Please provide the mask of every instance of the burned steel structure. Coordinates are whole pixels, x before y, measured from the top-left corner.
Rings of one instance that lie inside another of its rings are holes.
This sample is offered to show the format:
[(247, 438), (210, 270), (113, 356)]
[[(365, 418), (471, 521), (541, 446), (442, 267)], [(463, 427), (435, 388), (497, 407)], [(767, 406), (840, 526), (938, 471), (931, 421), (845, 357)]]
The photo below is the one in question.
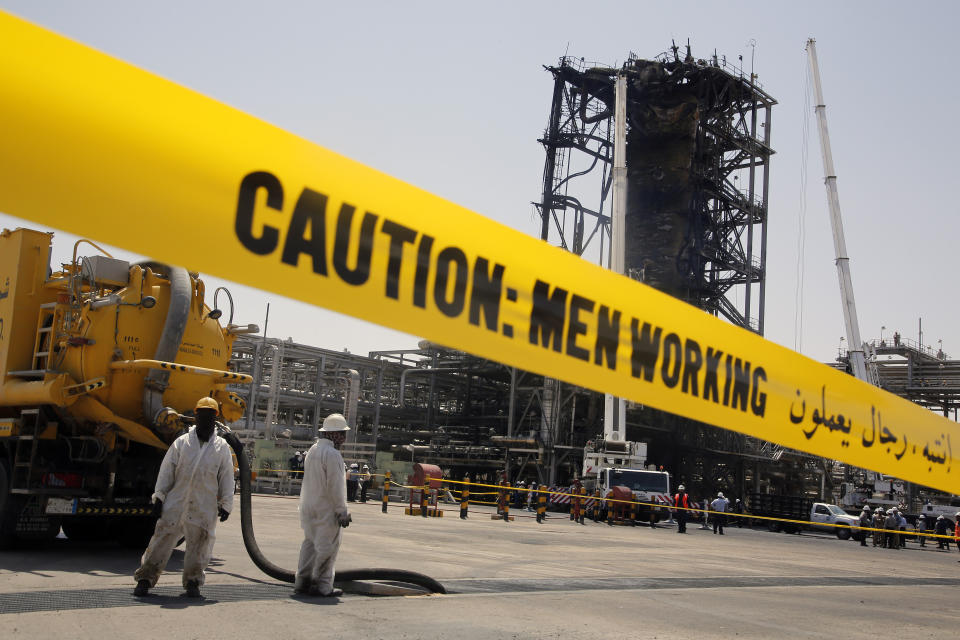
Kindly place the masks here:
[[(619, 69), (565, 58), (549, 70), (555, 79), (548, 127), (541, 141), (547, 151), (542, 196), (536, 204), (542, 220), (541, 237), (588, 259), (610, 267), (615, 79), (625, 73), (627, 86), (625, 273), (740, 325), (762, 333), (766, 209), (772, 100), (753, 78), (717, 59), (699, 60), (673, 53), (650, 61), (631, 58)], [(248, 395), (250, 425), (314, 428), (323, 412), (342, 407), (351, 381), (359, 381), (356, 409), (357, 438), (398, 459), (437, 462), (453, 475), (506, 473), (511, 482), (519, 478), (552, 484), (567, 483), (581, 471), (584, 444), (604, 435), (604, 395), (435, 345), (423, 344), (417, 349), (377, 352), (362, 356), (253, 337), (237, 349), (237, 370), (250, 371), (256, 380)], [(771, 445), (630, 403), (626, 423), (626, 438), (649, 442), (649, 463), (662, 465), (693, 491), (758, 489), (760, 481), (759, 465), (775, 461), (782, 469), (784, 452)]]
[(765, 286), (767, 200), (769, 185), (771, 111), (776, 102), (753, 78), (714, 56), (709, 61), (693, 58), (689, 49), (682, 58), (677, 47), (653, 60), (630, 59), (620, 69), (590, 64), (565, 56), (557, 66), (547, 67), (555, 79), (548, 129), (540, 140), (546, 151), (542, 198), (534, 204), (541, 217), (541, 238), (609, 266), (614, 81), (621, 72), (627, 76), (627, 194), (626, 267), (628, 275), (734, 323), (762, 334)]
[[(556, 66), (546, 67), (554, 79), (550, 116), (541, 142), (546, 152), (541, 197), (534, 205), (541, 220), (541, 239), (611, 268), (612, 221), (615, 84), (618, 78), (626, 79), (626, 192), (624, 273), (632, 277), (742, 327), (762, 334), (765, 298), (766, 231), (772, 107), (777, 103), (750, 74), (714, 54), (710, 59), (694, 58), (688, 44), (684, 55), (677, 46), (649, 61), (632, 55), (620, 68), (563, 56)], [(799, 456), (793, 465), (775, 445), (635, 405), (627, 405), (626, 439), (648, 441), (651, 462), (662, 465), (696, 491), (718, 486), (739, 491), (760, 489), (763, 467), (778, 466), (779, 485), (802, 484), (812, 461)], [(795, 465), (795, 474), (782, 470)]]

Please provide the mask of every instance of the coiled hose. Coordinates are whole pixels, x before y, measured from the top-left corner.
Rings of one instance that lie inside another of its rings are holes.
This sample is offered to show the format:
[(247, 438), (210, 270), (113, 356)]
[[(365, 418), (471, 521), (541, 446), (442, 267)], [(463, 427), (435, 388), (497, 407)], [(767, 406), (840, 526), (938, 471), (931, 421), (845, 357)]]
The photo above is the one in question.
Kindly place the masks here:
[[(252, 521), (252, 507), (250, 483), (251, 477), (249, 463), (240, 440), (235, 434), (228, 432), (222, 435), (234, 451), (239, 465), (241, 504), (241, 527), (244, 544), (250, 558), (259, 569), (269, 576), (277, 580), (290, 583), (295, 582), (295, 572), (279, 567), (268, 560), (261, 551), (255, 539)], [(385, 568), (368, 568), (335, 572), (334, 582), (369, 580), (379, 580), (399, 582), (419, 586), (433, 593), (446, 593), (445, 588), (436, 580), (428, 576), (411, 571)]]

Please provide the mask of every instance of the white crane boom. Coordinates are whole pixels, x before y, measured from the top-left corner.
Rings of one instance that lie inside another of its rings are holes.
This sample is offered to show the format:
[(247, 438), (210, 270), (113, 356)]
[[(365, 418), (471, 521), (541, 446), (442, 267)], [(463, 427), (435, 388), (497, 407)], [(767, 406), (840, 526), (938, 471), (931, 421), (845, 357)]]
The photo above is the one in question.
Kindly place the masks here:
[[(621, 274), (625, 274), (625, 224), (627, 177), (625, 144), (626, 138), (626, 76), (622, 72), (617, 75), (615, 83), (614, 146), (614, 161), (613, 172), (611, 236), (610, 253), (610, 269)], [(605, 393), (604, 418), (604, 436), (606, 441), (625, 442), (625, 425), (626, 407), (624, 399)]]
[(837, 178), (834, 170), (815, 44), (815, 40), (811, 38), (807, 42), (807, 49), (813, 81), (816, 114), (818, 123), (819, 137), (825, 175), (824, 179), (834, 242), (837, 268), (848, 347), (849, 360), (852, 372), (855, 377), (873, 384), (878, 383), (874, 375), (868, 375), (867, 365), (860, 333), (848, 256), (845, 241), (837, 188)]

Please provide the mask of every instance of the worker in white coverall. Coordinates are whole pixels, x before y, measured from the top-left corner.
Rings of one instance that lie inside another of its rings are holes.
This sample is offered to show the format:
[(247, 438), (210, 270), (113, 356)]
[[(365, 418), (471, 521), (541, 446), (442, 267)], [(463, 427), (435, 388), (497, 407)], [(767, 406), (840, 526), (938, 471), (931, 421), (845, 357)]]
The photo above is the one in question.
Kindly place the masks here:
[(351, 520), (346, 501), (346, 483), (344, 463), (339, 450), (345, 439), (349, 427), (341, 414), (335, 413), (327, 417), (319, 431), (320, 438), (309, 450), (304, 461), (304, 471), (300, 496), (299, 510), (304, 535), (295, 582), (295, 593), (328, 597), (342, 595), (342, 590), (333, 588), (334, 567), (341, 540), (341, 528), (348, 526)]
[(145, 596), (156, 583), (179, 539), (186, 538), (186, 548), (182, 581), (188, 597), (200, 597), (200, 587), (204, 582), (204, 571), (209, 563), (214, 543), (217, 518), (223, 523), (232, 511), (234, 492), (234, 474), (230, 445), (214, 432), (219, 405), (213, 398), (205, 397), (199, 400), (195, 408), (196, 426), (175, 440), (166, 453), (159, 472), (153, 496), (154, 513), (158, 518), (155, 530), (134, 577), (137, 581), (135, 596)]

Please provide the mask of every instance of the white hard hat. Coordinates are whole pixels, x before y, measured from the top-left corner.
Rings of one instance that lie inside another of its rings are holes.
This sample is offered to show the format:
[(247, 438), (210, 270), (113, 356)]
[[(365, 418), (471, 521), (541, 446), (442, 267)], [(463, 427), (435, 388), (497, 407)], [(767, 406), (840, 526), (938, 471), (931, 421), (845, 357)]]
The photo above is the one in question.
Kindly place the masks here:
[(351, 470), (352, 469), (358, 468), (358, 464), (356, 463), (351, 463), (350, 466)]
[(338, 413), (333, 413), (325, 418), (322, 426), (318, 431), (325, 432), (334, 432), (349, 431), (350, 429), (343, 415)]
[(361, 468), (365, 469), (369, 469), (369, 466), (366, 464), (365, 464), (361, 466), (363, 467)]
[(680, 491), (684, 491), (685, 490), (685, 486), (682, 484), (678, 486), (678, 490)]
[(954, 515), (956, 515), (956, 517), (960, 517), (960, 512), (958, 512)]
[(940, 520), (940, 519), (944, 519), (944, 516), (941, 514), (940, 514), (937, 519)]
[(863, 511), (870, 511), (870, 507), (868, 505), (864, 505), (863, 507)]
[(722, 492), (718, 492), (717, 497), (719, 498), (723, 498), (724, 496)]

